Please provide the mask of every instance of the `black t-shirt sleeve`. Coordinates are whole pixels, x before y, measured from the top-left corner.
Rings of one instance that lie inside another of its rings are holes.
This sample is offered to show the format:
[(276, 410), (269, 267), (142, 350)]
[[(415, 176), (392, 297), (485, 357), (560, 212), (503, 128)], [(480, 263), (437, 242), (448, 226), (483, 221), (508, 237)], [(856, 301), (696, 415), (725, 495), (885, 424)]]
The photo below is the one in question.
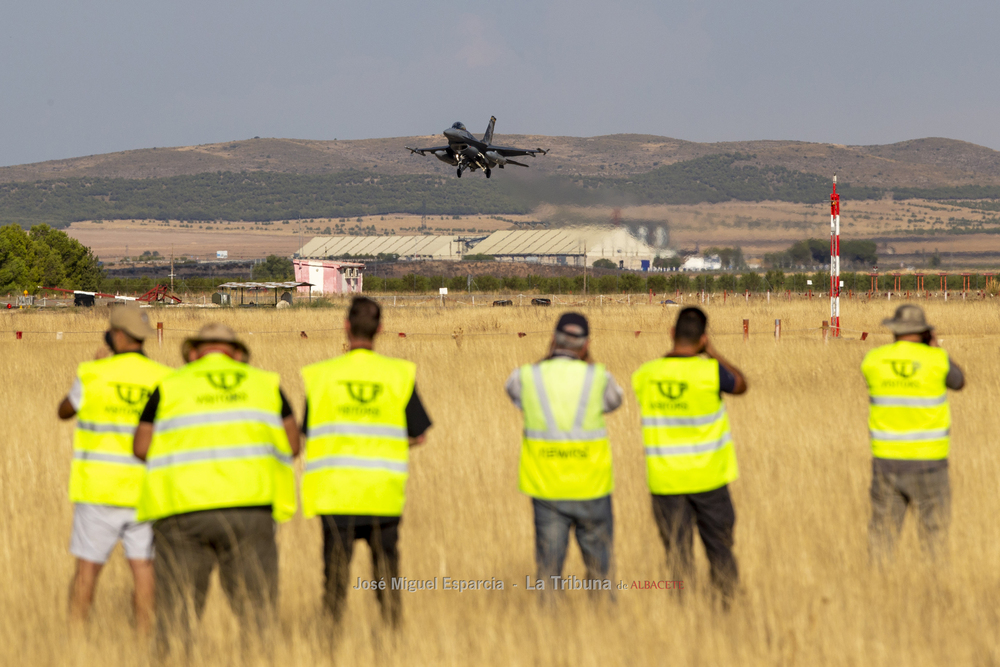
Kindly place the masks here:
[(283, 391), (279, 387), (279, 392), (281, 400), (281, 418), (284, 419), (288, 417), (293, 416), (293, 412), (290, 404), (288, 400)]
[(152, 424), (154, 422), (160, 399), (159, 389), (157, 388), (151, 394), (143, 410), (139, 419), (140, 423), (148, 423)]
[(407, 424), (407, 430), (409, 438), (415, 438), (423, 434), (432, 424), (430, 419), (425, 410), (417, 391), (416, 385), (405, 409), (405, 413)]
[(736, 386), (736, 376), (720, 364), (719, 367), (720, 392), (732, 394), (735, 390)]
[(302, 417), (301, 431), (303, 434), (308, 436), (308, 419), (309, 409), (308, 400), (304, 401), (303, 419)]

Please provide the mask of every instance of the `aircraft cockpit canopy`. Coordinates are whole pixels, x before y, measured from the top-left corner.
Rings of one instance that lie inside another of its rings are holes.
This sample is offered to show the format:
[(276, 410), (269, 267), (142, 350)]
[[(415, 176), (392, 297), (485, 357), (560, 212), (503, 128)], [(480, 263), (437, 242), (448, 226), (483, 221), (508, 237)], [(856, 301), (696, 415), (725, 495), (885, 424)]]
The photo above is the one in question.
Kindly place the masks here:
[(466, 130), (466, 126), (461, 122), (456, 122), (451, 126), (453, 130), (454, 129), (461, 130)]

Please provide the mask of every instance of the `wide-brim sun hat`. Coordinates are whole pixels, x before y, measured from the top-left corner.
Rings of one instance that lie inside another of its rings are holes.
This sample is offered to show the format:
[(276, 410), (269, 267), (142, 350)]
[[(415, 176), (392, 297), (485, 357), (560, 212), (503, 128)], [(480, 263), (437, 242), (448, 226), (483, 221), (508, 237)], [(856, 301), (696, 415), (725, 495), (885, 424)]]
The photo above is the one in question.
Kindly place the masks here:
[(212, 343), (226, 343), (242, 351), (247, 358), (250, 353), (248, 347), (239, 339), (234, 331), (229, 327), (220, 323), (211, 323), (202, 327), (196, 335), (185, 340), (182, 345), (182, 356), (186, 359), (190, 351), (201, 344)]
[(923, 311), (919, 306), (907, 304), (897, 308), (893, 317), (882, 321), (883, 325), (890, 329), (896, 336), (901, 335), (920, 334), (928, 331), (932, 331), (933, 327), (927, 322)]

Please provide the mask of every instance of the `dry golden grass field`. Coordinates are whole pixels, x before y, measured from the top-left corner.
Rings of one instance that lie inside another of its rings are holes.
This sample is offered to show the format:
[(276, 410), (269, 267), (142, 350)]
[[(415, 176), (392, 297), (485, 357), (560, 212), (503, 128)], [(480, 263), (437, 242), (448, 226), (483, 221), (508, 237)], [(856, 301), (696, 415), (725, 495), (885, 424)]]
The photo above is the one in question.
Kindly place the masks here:
[[(761, 300), (708, 306), (718, 350), (745, 371), (751, 389), (745, 396), (727, 399), (742, 477), (731, 486), (737, 513), (736, 546), (743, 588), (729, 613), (714, 609), (703, 589), (708, 570), (699, 546), (699, 573), (682, 602), (675, 590), (617, 590), (614, 604), (595, 604), (583, 593), (568, 592), (555, 608), (543, 607), (524, 582), (534, 571), (530, 501), (517, 491), (520, 418), (501, 388), (511, 368), (542, 357), (558, 309), (386, 308), (380, 351), (418, 363), (418, 386), (434, 422), (427, 444), (414, 452), (402, 533), (402, 573), (410, 578), (502, 579), (504, 591), (429, 591), (403, 594), (405, 627), (394, 637), (382, 630), (372, 593), (351, 590), (343, 634), (333, 647), (320, 615), (321, 534), (318, 522), (297, 517), (278, 531), (281, 565), (280, 636), (272, 654), (243, 649), (225, 600), (215, 586), (192, 658), (192, 665), (580, 665), (963, 665), (1000, 663), (1000, 454), (1000, 312), (997, 300), (929, 302), (926, 309), (946, 348), (967, 373), (967, 389), (953, 396), (953, 519), (950, 561), (931, 566), (920, 555), (910, 516), (896, 562), (883, 573), (869, 567), (866, 536), (870, 463), (866, 429), (867, 397), (858, 366), (866, 351), (890, 339), (879, 325), (897, 303), (845, 301), (843, 317), (851, 337), (824, 343), (816, 328), (825, 315), (826, 301), (766, 303)], [(105, 324), (100, 310), (5, 313), (0, 320), (0, 416), (0, 664), (96, 667), (151, 664), (151, 654), (131, 631), (131, 578), (119, 549), (103, 573), (87, 637), (71, 636), (66, 624), (66, 594), (74, 563), (67, 550), (72, 516), (66, 492), (73, 425), (56, 420), (56, 406), (70, 385), (76, 364), (93, 356)], [(148, 347), (152, 358), (177, 366), (181, 339), (212, 318), (224, 320), (247, 338), (256, 365), (279, 372), (300, 417), (303, 399), (300, 367), (343, 351), (342, 308), (281, 310), (158, 310), (151, 319), (165, 322), (165, 345)], [(650, 510), (637, 407), (629, 389), (624, 407), (608, 418), (615, 459), (615, 582), (670, 579)], [(654, 305), (586, 307), (595, 330), (592, 351), (627, 389), (630, 375), (642, 362), (665, 352), (674, 310)], [(367, 548), (358, 545), (352, 578), (370, 573)], [(580, 557), (574, 546), (565, 573), (584, 576)], [(781, 318), (785, 335), (777, 344), (772, 333), (775, 318)], [(742, 341), (741, 321), (751, 319), (750, 341)], [(864, 343), (854, 330), (873, 332)]]

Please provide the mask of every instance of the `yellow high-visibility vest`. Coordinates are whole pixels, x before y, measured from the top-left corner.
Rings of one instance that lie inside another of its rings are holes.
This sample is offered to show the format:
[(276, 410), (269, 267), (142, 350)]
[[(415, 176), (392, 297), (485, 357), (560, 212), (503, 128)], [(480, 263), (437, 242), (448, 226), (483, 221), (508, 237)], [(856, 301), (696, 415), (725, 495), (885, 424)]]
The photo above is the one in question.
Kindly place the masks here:
[(83, 390), (74, 436), (69, 488), (70, 500), (74, 502), (130, 507), (136, 507), (145, 464), (132, 455), (132, 440), (142, 410), (155, 385), (173, 370), (136, 352), (130, 352), (80, 364), (77, 375)]
[(696, 493), (717, 489), (735, 480), (738, 472), (727, 412), (720, 393), (718, 361), (699, 357), (665, 357), (645, 363), (632, 377), (632, 384), (640, 405), (649, 486), (652, 493), (658, 495), (674, 495)]
[(340, 356), (305, 367), (302, 372), (306, 390), (308, 410), (305, 470), (302, 487), (303, 512), (305, 516), (338, 515), (400, 516), (405, 503), (405, 489), (408, 476), (409, 442), (405, 409), (414, 391), (416, 366), (408, 361), (382, 356), (370, 350), (357, 349)]
[(870, 392), (869, 426), (872, 452), (876, 458), (911, 460), (937, 460), (947, 458), (949, 452), (951, 419), (945, 382), (949, 367), (949, 358), (945, 350), (916, 342), (899, 341), (877, 348), (867, 354), (861, 367)]
[(607, 384), (606, 366), (567, 358), (554, 358), (537, 364), (522, 366), (520, 370), (522, 408), (524, 415), (524, 429), (520, 459), (519, 486), (521, 491), (531, 497), (548, 500), (590, 500), (611, 494), (614, 487), (611, 452), (603, 411), (603, 398)]
[(160, 397), (137, 514), (139, 520), (151, 520), (200, 510), (257, 506), (270, 506), (277, 521), (292, 518), (296, 509), (295, 484), (291, 450), (283, 425), (278, 374), (257, 369), (219, 353), (213, 353), (186, 365), (163, 379), (159, 387)]

